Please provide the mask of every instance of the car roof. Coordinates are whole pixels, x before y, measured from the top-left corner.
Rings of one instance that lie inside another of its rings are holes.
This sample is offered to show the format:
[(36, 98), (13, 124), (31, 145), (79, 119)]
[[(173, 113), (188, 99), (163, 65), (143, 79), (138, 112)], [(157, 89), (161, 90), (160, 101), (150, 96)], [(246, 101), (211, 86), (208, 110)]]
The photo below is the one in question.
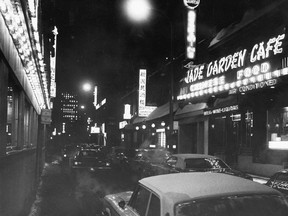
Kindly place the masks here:
[(264, 193), (270, 193), (279, 194), (277, 191), (265, 185), (242, 178), (221, 173), (197, 172), (190, 173), (182, 173), (159, 175), (151, 177), (140, 179), (139, 183), (150, 189), (160, 196), (164, 201), (166, 206), (172, 206), (176, 203), (199, 198), (218, 196), (247, 194)]
[(192, 158), (214, 158), (219, 159), (218, 157), (210, 155), (204, 154), (192, 154), (187, 153), (183, 154), (175, 154), (171, 155), (174, 156), (184, 159), (183, 160), (185, 159)]

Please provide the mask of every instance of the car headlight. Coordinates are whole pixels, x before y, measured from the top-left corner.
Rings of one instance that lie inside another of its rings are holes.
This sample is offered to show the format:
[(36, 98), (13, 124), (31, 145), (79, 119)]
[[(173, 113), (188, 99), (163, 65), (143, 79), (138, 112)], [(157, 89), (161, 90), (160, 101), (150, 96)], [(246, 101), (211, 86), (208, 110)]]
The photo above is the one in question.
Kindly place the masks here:
[(108, 162), (106, 162), (106, 166), (110, 166), (110, 163)]
[(82, 163), (80, 162), (75, 161), (74, 164), (75, 165), (80, 165)]
[(67, 157), (67, 155), (65, 154), (62, 156)]

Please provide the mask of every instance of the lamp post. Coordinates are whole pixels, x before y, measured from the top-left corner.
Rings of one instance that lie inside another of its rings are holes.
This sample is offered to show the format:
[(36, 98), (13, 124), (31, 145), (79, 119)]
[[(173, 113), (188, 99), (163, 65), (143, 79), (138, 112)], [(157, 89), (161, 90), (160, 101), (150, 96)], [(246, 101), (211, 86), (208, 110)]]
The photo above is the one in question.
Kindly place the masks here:
[[(173, 22), (167, 15), (160, 11), (152, 7), (150, 1), (148, 0), (126, 0), (125, 9), (129, 18), (134, 21), (138, 23), (144, 22), (147, 21), (151, 14), (151, 10), (156, 11), (156, 14), (160, 15), (165, 18), (165, 20), (169, 23), (170, 33), (170, 45), (169, 60), (168, 67), (169, 65), (170, 82), (169, 103), (169, 136), (170, 140), (172, 140), (172, 136), (174, 129), (174, 118), (173, 114), (174, 96), (174, 66), (173, 62), (174, 58), (174, 26)], [(168, 148), (172, 148), (171, 143)]]

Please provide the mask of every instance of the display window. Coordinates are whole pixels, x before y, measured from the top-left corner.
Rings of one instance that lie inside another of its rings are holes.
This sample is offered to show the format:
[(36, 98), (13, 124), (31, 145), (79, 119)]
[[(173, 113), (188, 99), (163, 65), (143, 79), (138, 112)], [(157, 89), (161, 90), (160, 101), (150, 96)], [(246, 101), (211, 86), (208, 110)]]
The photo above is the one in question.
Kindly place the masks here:
[(30, 148), (36, 146), (37, 142), (38, 120), (38, 116), (35, 110), (27, 98), (25, 94), (22, 89), (18, 86), (12, 76), (9, 76), (8, 80), (7, 97), (7, 113), (6, 136), (6, 153), (9, 154), (14, 151)]
[(268, 145), (269, 149), (282, 150), (288, 150), (288, 107), (282, 107), (284, 108), (273, 109), (268, 111), (268, 122), (267, 126), (268, 132)]

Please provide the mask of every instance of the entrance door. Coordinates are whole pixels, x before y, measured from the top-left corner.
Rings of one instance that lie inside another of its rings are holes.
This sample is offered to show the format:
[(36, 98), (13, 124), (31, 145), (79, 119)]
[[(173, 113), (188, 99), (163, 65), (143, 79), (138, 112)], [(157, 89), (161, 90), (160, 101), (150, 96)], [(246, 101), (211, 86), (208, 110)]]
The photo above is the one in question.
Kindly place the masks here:
[(209, 134), (209, 154), (211, 154), (219, 157), (226, 161), (229, 165), (233, 165), (237, 163), (238, 153), (238, 148), (240, 144), (241, 140), (241, 133), (240, 135), (241, 127), (241, 114), (224, 115), (226, 116), (216, 117), (211, 120)]
[(186, 124), (181, 126), (180, 134), (179, 135), (181, 138), (179, 148), (179, 153), (197, 153), (197, 123), (194, 123), (190, 124)]

